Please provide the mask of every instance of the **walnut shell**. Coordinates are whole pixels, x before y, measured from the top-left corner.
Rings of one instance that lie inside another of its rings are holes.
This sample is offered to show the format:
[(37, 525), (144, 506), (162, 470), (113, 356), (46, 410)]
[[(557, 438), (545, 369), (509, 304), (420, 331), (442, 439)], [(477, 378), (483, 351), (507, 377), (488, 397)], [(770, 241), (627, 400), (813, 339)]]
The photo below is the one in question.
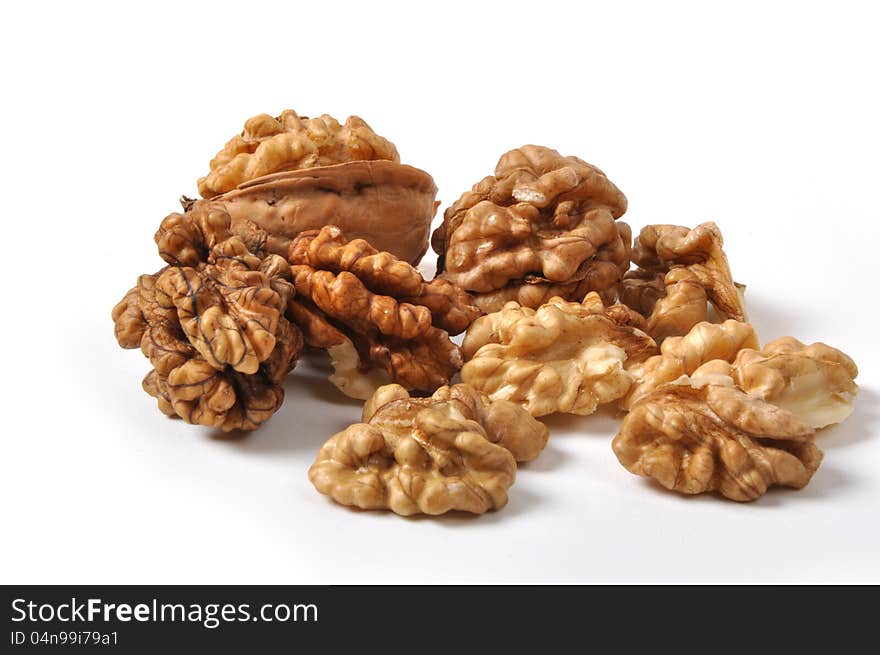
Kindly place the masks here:
[(462, 369), (462, 380), (495, 399), (504, 399), (519, 403), (534, 416), (563, 412), (585, 415), (594, 412), (598, 405), (619, 399), (627, 393), (634, 379), (627, 369), (657, 352), (656, 344), (649, 336), (631, 324), (632, 313), (622, 308), (606, 308), (597, 293), (590, 293), (583, 303), (568, 302), (556, 297), (536, 310), (509, 302), (501, 311), (478, 318), (468, 330), (462, 348), (467, 361)]
[(557, 151), (540, 146), (528, 145), (504, 154), (497, 164), (494, 176), (486, 177), (446, 210), (443, 223), (434, 233), (431, 244), (438, 255), (438, 273), (471, 293), (477, 305), (486, 312), (497, 311), (507, 301), (514, 300), (532, 307), (539, 306), (556, 294), (566, 299), (580, 298), (590, 291), (611, 290), (629, 267), (631, 234), (628, 226), (614, 222), (626, 210), (626, 198), (599, 169), (575, 157), (562, 157)]
[(653, 478), (666, 488), (687, 494), (696, 494), (715, 491), (732, 500), (749, 501), (759, 498), (773, 485), (803, 488), (821, 464), (822, 452), (814, 443), (813, 430), (808, 424), (788, 411), (749, 395), (731, 386), (714, 384), (699, 386), (683, 383), (665, 385), (639, 400), (625, 417), (612, 445), (619, 462), (632, 473)]
[(512, 403), (494, 401), (466, 385), (443, 386), (429, 398), (413, 398), (399, 385), (382, 386), (365, 405), (362, 423), (351, 425), (324, 444), (309, 472), (310, 479), (318, 491), (329, 496), (339, 503), (364, 509), (388, 509), (400, 515), (425, 514), (436, 515), (455, 510), (478, 514), (503, 507), (507, 502), (507, 489), (514, 483), (517, 461), (533, 460), (543, 448), (548, 438), (548, 429)]
[(380, 250), (389, 252), (409, 263), (418, 264), (427, 249), (430, 225), (439, 203), (435, 201), (437, 189), (432, 177), (419, 169), (389, 161), (358, 161), (330, 166), (277, 173), (251, 180), (213, 200), (222, 203), (234, 222), (252, 221), (268, 233), (266, 247), (270, 252), (286, 256), (291, 239), (300, 233), (330, 225), (338, 226), (352, 238), (363, 238)]

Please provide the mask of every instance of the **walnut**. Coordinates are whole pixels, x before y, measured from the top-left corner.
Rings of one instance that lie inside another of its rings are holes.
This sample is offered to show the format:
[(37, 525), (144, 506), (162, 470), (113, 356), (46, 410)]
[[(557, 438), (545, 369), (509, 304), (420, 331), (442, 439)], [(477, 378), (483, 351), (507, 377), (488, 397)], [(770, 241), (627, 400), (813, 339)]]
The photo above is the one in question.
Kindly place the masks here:
[(510, 302), (501, 311), (478, 318), (468, 330), (462, 348), (467, 362), (462, 369), (462, 380), (496, 399), (504, 399), (519, 403), (534, 416), (563, 412), (585, 415), (594, 412), (598, 405), (619, 399), (627, 393), (634, 379), (627, 369), (657, 352), (656, 344), (648, 335), (630, 324), (632, 312), (616, 307), (606, 308), (595, 291), (581, 303), (568, 302), (556, 297), (536, 310)]
[(546, 445), (548, 429), (514, 404), (504, 401), (495, 401), (463, 384), (441, 387), (429, 398), (412, 398), (400, 384), (380, 387), (365, 405), (362, 420), (330, 438), (320, 450), (309, 472), (310, 479), (318, 491), (329, 496), (340, 504), (368, 509), (388, 509), (400, 515), (425, 514), (436, 515), (456, 510), (478, 514), (503, 507), (507, 501), (507, 489), (515, 482), (516, 462), (534, 459)]
[(626, 211), (626, 198), (599, 169), (575, 157), (564, 157), (550, 148), (528, 145), (502, 155), (493, 175), (486, 177), (446, 210), (443, 223), (434, 233), (431, 244), (438, 255), (438, 273), (473, 294), (475, 303), (485, 312), (497, 311), (509, 300), (535, 308), (557, 295), (566, 299), (582, 298), (588, 291), (612, 291), (622, 275), (629, 268), (631, 235), (628, 225), (614, 221)]
[[(376, 247), (415, 265), (427, 250), (430, 225), (439, 203), (434, 200), (438, 189), (429, 173), (401, 164), (394, 145), (378, 136), (360, 118), (350, 117), (343, 126), (330, 116), (307, 119), (288, 109), (277, 119), (264, 114), (248, 120), (243, 133), (233, 138), (211, 163), (211, 173), (199, 181), (200, 194), (222, 203), (234, 223), (252, 222), (267, 232), (266, 250), (286, 257), (290, 241), (297, 233), (336, 224), (351, 238), (364, 238)], [(193, 201), (183, 198), (184, 208)]]
[[(618, 303), (612, 304), (607, 304), (599, 293), (595, 292), (589, 292), (580, 303), (581, 307), (577, 308), (578, 312), (582, 312), (586, 311), (590, 314), (603, 314), (619, 326), (628, 326), (644, 331), (646, 322), (643, 316), (631, 308), (623, 304)], [(641, 361), (640, 358), (631, 358), (628, 360), (631, 364), (635, 361)]]
[(206, 199), (231, 190), (240, 184), (275, 172), (304, 169), (355, 161), (372, 160), (388, 160), (399, 163), (399, 156), (394, 144), (374, 133), (367, 123), (357, 116), (350, 116), (342, 126), (335, 118), (325, 114), (317, 118), (300, 117), (294, 110), (286, 110), (278, 117), (262, 114), (252, 117), (245, 122), (243, 131), (231, 139), (210, 163), (210, 173), (198, 181), (199, 192)]
[(712, 384), (734, 385), (740, 390), (792, 412), (816, 429), (842, 421), (849, 416), (858, 388), (854, 380), (859, 373), (855, 363), (844, 353), (823, 343), (817, 343), (807, 346), (793, 337), (782, 337), (767, 344), (759, 351), (757, 337), (751, 325), (730, 320), (721, 324), (699, 323), (686, 336), (669, 338), (661, 345), (661, 354), (630, 368), (637, 381), (621, 403), (625, 409), (668, 382), (686, 382), (685, 377), (697, 385)]
[(821, 464), (822, 453), (815, 444), (812, 427), (794, 414), (727, 385), (709, 384), (698, 386), (688, 383), (665, 385), (639, 400), (624, 418), (619, 432), (613, 440), (613, 449), (620, 463), (633, 474), (655, 478), (665, 488), (688, 494), (717, 491), (727, 498), (738, 501), (750, 501), (761, 497), (772, 484), (802, 489)]
[[(750, 324), (729, 319), (720, 324), (701, 322), (692, 327), (686, 335), (679, 337), (671, 337), (663, 341), (660, 347), (660, 354), (648, 358), (629, 367), (629, 371), (634, 379), (633, 385), (620, 404), (622, 408), (627, 409), (641, 398), (649, 394), (664, 384), (675, 381), (684, 376), (691, 376), (706, 363), (712, 361), (732, 362), (743, 348), (758, 348), (757, 335)], [(709, 369), (703, 369), (703, 373), (709, 373)]]
[(378, 251), (362, 239), (347, 241), (338, 227), (326, 226), (320, 230), (302, 233), (291, 244), (289, 256), (293, 281), (298, 295), (288, 307), (289, 314), (304, 330), (306, 343), (313, 347), (329, 349), (336, 370), (331, 379), (344, 393), (359, 398), (368, 398), (380, 383), (397, 382), (408, 389), (430, 392), (447, 383), (461, 365), (461, 350), (449, 339), (449, 333), (461, 333), (479, 313), (462, 290), (445, 280), (425, 281), (416, 269), (386, 252)]
[(817, 429), (846, 419), (852, 411), (854, 399), (859, 389), (855, 381), (859, 371), (852, 359), (842, 352), (823, 343), (817, 343), (807, 346), (793, 337), (784, 337), (766, 344), (762, 350), (745, 349), (738, 354), (729, 371), (736, 386), (748, 393), (790, 411)]
[(258, 255), (248, 249), (243, 240), (229, 231), (230, 221), (220, 206), (203, 202), (185, 215), (173, 214), (166, 218), (155, 237), (162, 257), (171, 264), (153, 275), (143, 275), (112, 312), (117, 339), (122, 348), (140, 348), (154, 367), (143, 381), (144, 389), (158, 400), (159, 408), (169, 416), (178, 416), (189, 422), (227, 430), (253, 430), (272, 415), (282, 403), (283, 393), (279, 383), (294, 365), (303, 346), (301, 332), (284, 317), (284, 310), (294, 291), (287, 262), (277, 255)]
[(708, 222), (691, 229), (670, 225), (650, 225), (642, 229), (634, 244), (631, 259), (641, 267), (624, 275), (619, 288), (621, 302), (637, 310), (647, 317), (647, 332), (660, 342), (666, 337), (686, 334), (693, 326), (707, 318), (707, 303), (711, 302), (722, 319), (747, 320), (739, 288), (733, 281), (724, 251), (721, 232), (714, 223)]
[(210, 250), (219, 243), (232, 236), (231, 225), (231, 218), (221, 205), (205, 201), (193, 202), (186, 214), (173, 213), (167, 216), (162, 222), (154, 237), (160, 256), (170, 264), (181, 266), (195, 266), (206, 261)]

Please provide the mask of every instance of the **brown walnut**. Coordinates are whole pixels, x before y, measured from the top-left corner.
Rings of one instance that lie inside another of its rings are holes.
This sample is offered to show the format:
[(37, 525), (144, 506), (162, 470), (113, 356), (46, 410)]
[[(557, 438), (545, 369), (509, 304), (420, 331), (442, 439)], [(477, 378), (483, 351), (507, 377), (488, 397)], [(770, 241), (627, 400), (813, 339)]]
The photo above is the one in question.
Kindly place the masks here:
[(307, 345), (328, 350), (336, 370), (330, 380), (346, 394), (358, 398), (368, 398), (380, 384), (396, 382), (411, 390), (430, 392), (447, 383), (462, 364), (460, 349), (449, 339), (449, 334), (463, 331), (479, 313), (467, 294), (453, 284), (441, 279), (426, 282), (415, 268), (386, 252), (380, 252), (362, 239), (347, 241), (339, 228), (327, 225), (320, 230), (302, 233), (291, 244), (289, 255), (292, 277), (298, 295), (288, 305), (289, 316), (303, 329)]
[[(845, 420), (851, 414), (859, 386), (854, 382), (859, 372), (855, 362), (844, 353), (823, 343), (815, 343), (808, 346), (792, 337), (782, 337), (767, 344), (760, 350), (750, 348), (741, 350), (726, 371), (716, 366), (717, 372), (730, 375), (735, 385), (746, 392), (790, 411), (817, 429)], [(708, 371), (707, 365), (696, 371), (705, 375)]]
[(507, 489), (515, 482), (516, 462), (534, 459), (546, 445), (548, 429), (514, 404), (503, 401), (494, 401), (464, 384), (440, 387), (430, 398), (412, 398), (402, 386), (394, 384), (381, 387), (365, 405), (362, 420), (332, 437), (320, 450), (308, 476), (317, 490), (341, 504), (366, 509), (388, 509), (400, 515), (425, 514), (436, 515), (456, 510), (478, 514), (503, 507), (507, 502)]
[(732, 278), (723, 246), (722, 234), (715, 223), (707, 222), (692, 229), (671, 225), (649, 225), (642, 229), (633, 246), (632, 259), (640, 268), (625, 274), (619, 288), (620, 301), (642, 313), (647, 319), (647, 332), (660, 342), (667, 337), (686, 334), (694, 325), (706, 319), (709, 301), (722, 319), (747, 320), (740, 290)]
[(660, 346), (660, 353), (628, 367), (633, 379), (633, 385), (620, 404), (623, 409), (627, 409), (641, 398), (667, 383), (675, 381), (684, 376), (691, 376), (700, 368), (704, 374), (710, 371), (704, 366), (710, 362), (733, 362), (741, 350), (758, 347), (758, 339), (753, 327), (749, 324), (730, 319), (718, 324), (701, 322), (692, 327), (685, 336), (666, 338)]
[[(143, 275), (112, 312), (117, 340), (123, 348), (140, 348), (153, 367), (142, 383), (146, 391), (156, 398), (163, 413), (183, 418), (186, 422), (231, 430), (253, 430), (272, 415), (284, 401), (280, 383), (295, 364), (303, 345), (302, 334), (283, 314), (294, 291), (287, 262), (277, 255), (254, 254), (240, 237), (230, 233), (230, 220), (220, 206), (204, 201), (185, 214), (172, 214), (164, 220), (156, 236), (161, 256), (170, 264), (154, 275)], [(258, 230), (245, 237), (260, 243)]]
[(399, 162), (399, 156), (394, 144), (374, 133), (367, 123), (357, 116), (350, 116), (343, 125), (327, 114), (316, 118), (300, 117), (295, 111), (287, 109), (277, 118), (263, 113), (247, 120), (241, 133), (230, 139), (211, 161), (209, 174), (198, 181), (199, 193), (207, 199), (231, 190), (243, 183), (275, 172), (313, 168), (353, 161), (384, 160)]
[(648, 335), (632, 325), (635, 321), (631, 311), (619, 306), (606, 307), (594, 291), (582, 303), (568, 302), (556, 297), (536, 310), (510, 302), (500, 311), (478, 318), (469, 329), (462, 346), (466, 361), (462, 371), (462, 380), (495, 399), (504, 399), (518, 403), (534, 416), (563, 412), (584, 415), (593, 413), (599, 405), (619, 399), (627, 393), (635, 378), (626, 370), (658, 352), (656, 344)]
[[(350, 116), (343, 126), (327, 114), (318, 118), (300, 117), (290, 109), (276, 118), (264, 114), (248, 119), (243, 132), (229, 141), (212, 161), (209, 175), (199, 180), (199, 193), (222, 204), (235, 224), (242, 222), (254, 223), (267, 232), (266, 250), (286, 257), (291, 239), (301, 232), (332, 225), (340, 226), (350, 238), (363, 238), (380, 249), (416, 265), (427, 250), (430, 225), (438, 205), (435, 199), (437, 188), (430, 175), (416, 168), (400, 164), (395, 145), (374, 133), (362, 119)], [(193, 201), (183, 198), (184, 208)]]
[(639, 400), (624, 418), (619, 432), (613, 441), (613, 449), (621, 464), (632, 473), (653, 478), (666, 488), (687, 494), (718, 492), (733, 501), (750, 501), (759, 498), (773, 485), (803, 488), (821, 464), (822, 452), (814, 443), (813, 431), (809, 424), (786, 410), (744, 393), (730, 385), (709, 384), (698, 386), (683, 382), (665, 385)]
[(563, 157), (557, 151), (540, 146), (528, 145), (504, 154), (497, 164), (494, 176), (486, 177), (446, 210), (443, 223), (434, 233), (431, 244), (438, 255), (438, 273), (471, 293), (476, 304), (486, 313), (500, 310), (509, 300), (535, 309), (555, 295), (569, 300), (582, 298), (589, 291), (600, 291), (608, 301), (613, 298), (615, 285), (629, 267), (631, 234), (628, 225), (616, 221), (626, 210), (626, 198), (599, 169), (575, 157)]
[(637, 381), (621, 404), (625, 409), (665, 383), (689, 380), (695, 385), (716, 384), (731, 385), (748, 394), (789, 411), (816, 429), (845, 420), (852, 411), (858, 387), (855, 381), (859, 371), (852, 359), (842, 352), (823, 343), (815, 343), (808, 346), (792, 337), (783, 337), (770, 342), (758, 351), (757, 337), (751, 325), (729, 320), (721, 324), (699, 323), (686, 336), (669, 338), (661, 345), (661, 355), (650, 358), (630, 369)]

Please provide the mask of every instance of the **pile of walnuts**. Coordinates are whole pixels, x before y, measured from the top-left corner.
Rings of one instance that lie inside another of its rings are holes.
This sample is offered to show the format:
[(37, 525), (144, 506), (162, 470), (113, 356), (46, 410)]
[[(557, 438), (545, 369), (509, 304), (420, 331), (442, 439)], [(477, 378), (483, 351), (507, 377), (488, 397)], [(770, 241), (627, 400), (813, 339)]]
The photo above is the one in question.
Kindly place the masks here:
[[(858, 389), (856, 364), (840, 350), (784, 337), (761, 346), (744, 310), (743, 287), (733, 279), (718, 225), (648, 225), (635, 238), (621, 218), (628, 204), (622, 192), (595, 166), (544, 147), (528, 145), (502, 155), (495, 170), (450, 206), (430, 242), (438, 255), (437, 277), (426, 281), (415, 267), (428, 247), (428, 229), (437, 207), (435, 184), (426, 172), (401, 164), (396, 147), (355, 116), (341, 124), (328, 115), (307, 119), (288, 109), (279, 116), (257, 115), (211, 161), (209, 173), (197, 181), (202, 200), (184, 199), (184, 212), (167, 215), (154, 237), (164, 267), (139, 279), (112, 311), (117, 341), (123, 348), (139, 348), (152, 365), (142, 384), (166, 415), (225, 431), (255, 430), (278, 410), (284, 400), (283, 381), (307, 352), (325, 352), (334, 366), (330, 381), (345, 395), (366, 400), (361, 420), (326, 441), (308, 475), (318, 491), (347, 506), (436, 515), (455, 510), (478, 514), (505, 506), (518, 464), (538, 457), (547, 442), (549, 429), (537, 418), (558, 412), (587, 415), (610, 403), (625, 414), (611, 448), (624, 468), (683, 494), (714, 492), (739, 502), (757, 499), (771, 486), (805, 487), (822, 462), (815, 431), (848, 417)], [(450, 337), (467, 331), (460, 346)]]

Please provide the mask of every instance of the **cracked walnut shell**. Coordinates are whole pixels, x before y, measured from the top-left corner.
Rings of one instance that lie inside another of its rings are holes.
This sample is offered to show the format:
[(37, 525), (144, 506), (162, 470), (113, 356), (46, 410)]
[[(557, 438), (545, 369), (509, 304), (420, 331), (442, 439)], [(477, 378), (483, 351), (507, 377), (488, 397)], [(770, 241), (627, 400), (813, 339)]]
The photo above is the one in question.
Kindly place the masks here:
[(226, 430), (254, 430), (277, 410), (284, 398), (280, 383), (296, 362), (302, 347), (302, 335), (282, 314), (293, 291), (287, 263), (277, 255), (259, 256), (250, 251), (241, 238), (229, 233), (229, 219), (219, 206), (204, 202), (185, 215), (173, 214), (166, 218), (156, 236), (162, 257), (171, 264), (153, 275), (143, 275), (112, 312), (117, 340), (123, 348), (140, 348), (154, 367), (142, 382), (145, 390), (156, 399), (164, 414), (181, 417), (187, 422)]
[(316, 118), (300, 117), (295, 111), (287, 109), (277, 118), (263, 113), (247, 120), (241, 133), (232, 138), (211, 161), (209, 174), (198, 181), (199, 193), (207, 199), (231, 190), (243, 183), (276, 172), (313, 168), (353, 161), (384, 160), (399, 162), (399, 156), (394, 144), (374, 133), (367, 123), (357, 116), (350, 116), (343, 125), (327, 114)]
[(557, 151), (540, 146), (528, 145), (504, 154), (497, 164), (494, 176), (486, 177), (446, 210), (443, 223), (434, 233), (431, 244), (438, 255), (438, 273), (473, 294), (475, 303), (485, 312), (497, 311), (510, 300), (536, 308), (555, 295), (568, 299), (580, 298), (590, 291), (606, 292), (606, 297), (613, 296), (613, 289), (629, 266), (631, 233), (627, 225), (616, 221), (626, 210), (626, 198), (601, 170), (575, 157), (563, 157)]
[(715, 491), (734, 501), (750, 501), (759, 498), (773, 485), (803, 488), (821, 464), (822, 452), (814, 443), (813, 428), (794, 414), (727, 385), (711, 384), (700, 386), (682, 383), (665, 385), (639, 400), (624, 418), (619, 432), (613, 440), (613, 449), (620, 463), (632, 473), (653, 478), (666, 488), (687, 494), (696, 494)]
[(386, 252), (378, 251), (362, 239), (347, 241), (339, 228), (327, 226), (318, 231), (303, 233), (292, 242), (289, 255), (292, 277), (298, 295), (288, 306), (289, 315), (304, 329), (306, 344), (329, 350), (336, 370), (330, 380), (347, 395), (367, 399), (380, 384), (396, 382), (408, 389), (431, 392), (448, 382), (461, 365), (461, 350), (449, 339), (449, 334), (463, 331), (479, 313), (462, 290), (445, 280), (425, 281), (416, 269)]
[(722, 248), (723, 238), (716, 224), (708, 221), (692, 229), (671, 225), (649, 225), (642, 229), (633, 246), (632, 259), (640, 268), (625, 274), (619, 288), (620, 301), (637, 310), (647, 318), (647, 332), (660, 341), (669, 336), (683, 335), (696, 324), (707, 319), (708, 301), (723, 319), (747, 320), (740, 290), (732, 279), (726, 256)]
[(443, 386), (429, 398), (412, 398), (400, 384), (380, 387), (365, 405), (362, 422), (350, 426), (325, 442), (308, 473), (316, 489), (341, 504), (366, 509), (388, 509), (400, 515), (424, 514), (437, 515), (456, 510), (479, 514), (503, 507), (507, 502), (507, 489), (515, 482), (516, 462), (534, 459), (546, 445), (548, 429), (512, 403), (492, 400), (466, 385)]
[(291, 240), (299, 233), (331, 225), (339, 226), (350, 238), (364, 238), (379, 250), (387, 251), (412, 264), (418, 264), (427, 249), (431, 222), (436, 212), (438, 203), (435, 199), (437, 188), (432, 177), (423, 170), (389, 161), (360, 161), (309, 169), (283, 172), (258, 178), (216, 197), (214, 201), (222, 203), (234, 222), (254, 222), (268, 233), (266, 249), (285, 257)]
[(594, 291), (581, 303), (568, 302), (556, 297), (536, 310), (509, 302), (501, 311), (478, 318), (468, 331), (463, 343), (463, 351), (467, 361), (462, 369), (462, 380), (495, 399), (504, 399), (519, 403), (534, 416), (562, 412), (585, 415), (594, 412), (598, 405), (617, 400), (627, 393), (634, 379), (627, 369), (657, 352), (656, 344), (648, 335), (632, 325), (632, 313), (625, 308), (614, 306), (607, 309)]

